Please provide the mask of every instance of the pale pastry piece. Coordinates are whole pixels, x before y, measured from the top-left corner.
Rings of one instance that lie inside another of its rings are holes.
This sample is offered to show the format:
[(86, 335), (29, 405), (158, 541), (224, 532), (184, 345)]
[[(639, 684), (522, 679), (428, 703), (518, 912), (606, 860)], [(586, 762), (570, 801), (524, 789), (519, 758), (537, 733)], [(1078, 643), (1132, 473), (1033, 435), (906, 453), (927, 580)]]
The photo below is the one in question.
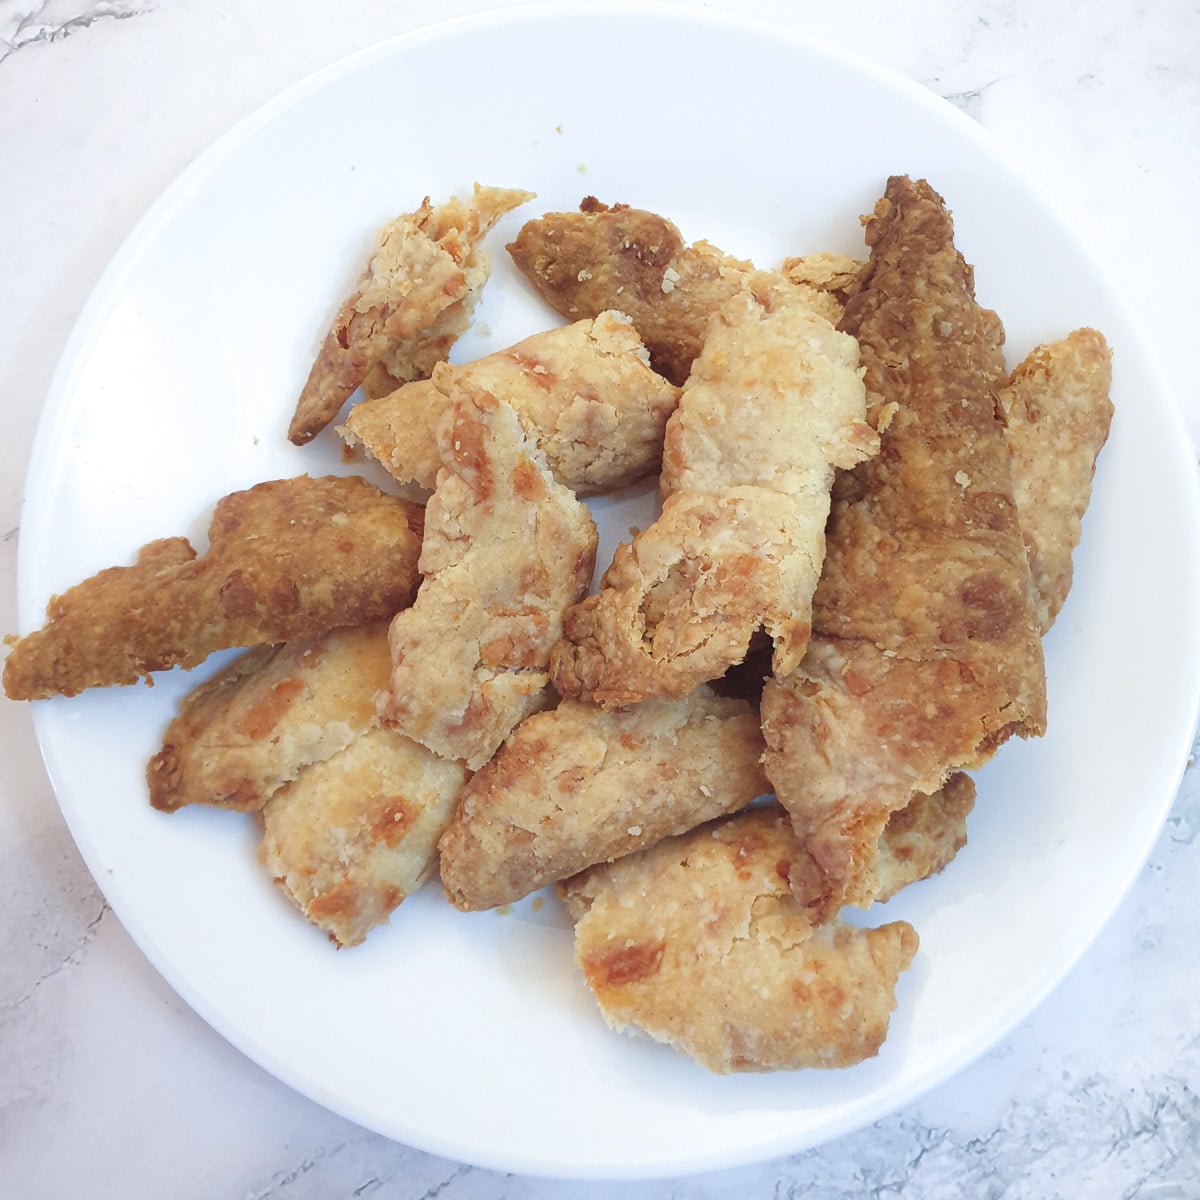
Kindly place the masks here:
[(461, 805), (441, 841), (441, 876), (449, 899), (462, 910), (476, 910), (509, 903), (595, 863), (617, 858), (722, 814), (740, 809), (770, 789), (759, 759), (763, 749), (757, 715), (746, 701), (720, 698), (704, 684), (680, 701), (650, 700), (609, 713), (579, 701), (563, 700), (556, 709), (528, 716), (464, 789)]
[(876, 1054), (887, 1035), (899, 974), (909, 966), (919, 944), (916, 932), (904, 921), (869, 929), (834, 923), (815, 928), (789, 888), (786, 867), (801, 851), (787, 815), (774, 804), (717, 821), (610, 864), (593, 867), (561, 885), (565, 901), (576, 922), (575, 956), (609, 1026), (636, 1029), (671, 1045), (717, 1073), (846, 1067)]
[(413, 605), (395, 616), (389, 634), (393, 665), (383, 710), (386, 721), (444, 757), (464, 760), (472, 771), (483, 765), (519, 720), (552, 702), (548, 670), (549, 650), (561, 634), (563, 610), (587, 591), (594, 568), (598, 534), (589, 512), (570, 490), (555, 482), (508, 404), (440, 369), (433, 376), (453, 402), (437, 428), (444, 466), (426, 510), (425, 532), (419, 565), (424, 578)]
[(201, 803), (242, 810), (259, 809), (276, 790), (310, 764), (321, 761), (344, 748), (377, 722), (375, 696), (388, 685), (391, 662), (387, 634), (387, 619), (280, 644), (251, 649), (184, 697), (164, 737), (162, 749), (150, 760), (146, 774), (152, 806), (170, 812), (188, 804)]
[(784, 258), (780, 270), (790, 282), (811, 287), (829, 294), (839, 303), (838, 318), (846, 301), (857, 285), (858, 278), (864, 264), (857, 259), (826, 251), (802, 256)]
[(742, 291), (719, 311), (667, 426), (661, 479), (665, 498), (659, 518), (617, 549), (597, 591), (569, 612), (551, 663), (558, 691), (611, 708), (652, 696), (680, 698), (701, 682), (716, 678), (745, 657), (755, 630), (765, 628), (774, 642), (773, 671), (786, 674), (799, 662), (809, 635), (811, 598), (821, 570), (834, 468), (852, 466), (876, 451), (879, 437), (864, 421), (866, 401), (855, 342), (811, 309), (802, 293), (783, 282), (762, 280), (755, 291)]
[(391, 912), (431, 874), (436, 862), (436, 843), (451, 815), (467, 773), (463, 765), (437, 756), (394, 730), (377, 727), (366, 732), (331, 757), (303, 768), (294, 780), (275, 792), (262, 810), (263, 832), (259, 859), (303, 915), (341, 947), (360, 944), (371, 929), (385, 922)]
[(883, 903), (910, 884), (927, 878), (943, 870), (967, 841), (966, 821), (974, 805), (975, 786), (970, 777), (956, 772), (933, 795), (916, 793), (905, 807), (891, 813), (880, 839), (875, 871), (878, 882), (874, 900)]
[(500, 217), (533, 197), (531, 192), (475, 185), (469, 202), (456, 197), (434, 207), (427, 197), (415, 212), (403, 214), (388, 222), (379, 233), (376, 247), (360, 277), (334, 317), (299, 398), (287, 433), (291, 442), (305, 444), (334, 419), (344, 402), (376, 367), (395, 383), (428, 377), (436, 363), (444, 361), (457, 338), (466, 329), (490, 268), (480, 243)]
[(1006, 425), (1006, 438), (1011, 457), (1014, 496), (1031, 571), (1041, 632), (1050, 629), (1070, 589), (1073, 571), (1072, 554), (1080, 539), (1082, 517), (1089, 503), (1097, 458), (1109, 434), (1113, 411), (1109, 394), (1111, 382), (1111, 352), (1102, 333), (1083, 327), (1061, 340), (1037, 347), (1016, 367), (999, 394)]
[(974, 301), (972, 271), (954, 247), (951, 216), (928, 184), (893, 176), (866, 229), (871, 259), (846, 307), (842, 328), (859, 340), (869, 390), (887, 412), (880, 453), (839, 480), (828, 528), (826, 563), (813, 603), (813, 636), (801, 666), (787, 678), (767, 680), (762, 699), (767, 771), (816, 867), (796, 879), (800, 897), (820, 922), (848, 903), (866, 905), (877, 892), (876, 849), (890, 814), (907, 805), (915, 792), (934, 793), (954, 771), (979, 767), (1010, 735), (1039, 736), (1045, 728), (1045, 673), (1029, 570), (1017, 514), (1004, 429), (996, 413), (996, 391), (1004, 379), (998, 321)]
[(218, 650), (277, 643), (394, 615), (411, 601), (417, 588), (423, 509), (418, 505), (385, 493), (358, 476), (299, 477), (260, 484), (220, 499), (209, 524), (207, 549), (200, 555), (182, 536), (153, 542), (142, 548), (134, 565), (108, 568), (49, 601), (45, 628), (14, 640), (4, 668), (4, 690), (12, 699), (40, 699), (56, 694), (73, 695), (88, 687), (132, 684), (158, 670), (193, 667)]
[[(650, 369), (645, 350), (628, 317), (612, 311), (535, 334), (502, 351), (450, 368), (471, 386), (482, 388), (510, 403), (558, 481), (582, 496), (611, 491), (659, 470), (665, 424), (678, 400), (678, 389)], [(339, 432), (350, 445), (360, 445), (399, 481), (433, 489), (441, 463), (436, 438), (437, 423), (451, 401), (431, 380), (412, 382), (386, 395), (354, 404)]]

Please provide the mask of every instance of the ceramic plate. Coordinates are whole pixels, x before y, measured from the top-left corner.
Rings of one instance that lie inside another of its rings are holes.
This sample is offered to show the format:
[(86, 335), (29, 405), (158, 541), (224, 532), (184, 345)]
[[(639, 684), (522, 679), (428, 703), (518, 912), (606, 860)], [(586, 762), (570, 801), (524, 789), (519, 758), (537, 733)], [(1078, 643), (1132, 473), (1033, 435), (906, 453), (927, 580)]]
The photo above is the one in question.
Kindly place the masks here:
[[(228, 658), (142, 686), (35, 704), (37, 730), (58, 799), (83, 854), (116, 913), (163, 976), (224, 1036), (292, 1087), (367, 1127), (434, 1153), (506, 1170), (562, 1176), (652, 1176), (721, 1167), (793, 1152), (869, 1123), (958, 1070), (998, 1039), (1054, 985), (1102, 926), (1147, 856), (1177, 786), (1192, 728), (1198, 676), (1197, 502), (1182, 426), (1135, 317), (1071, 226), (966, 117), (919, 86), (784, 33), (695, 11), (588, 3), (448, 23), (372, 48), (293, 89), (231, 132), (186, 171), (135, 229), (88, 303), (56, 376), (33, 454), (21, 539), (20, 598), (23, 629), (39, 626), (47, 597), (159, 537), (184, 533), (199, 541), (218, 497), (266, 478), (352, 469), (331, 432), (301, 450), (284, 440), (289, 413), (325, 327), (384, 219), (480, 182), (533, 189), (539, 198), (504, 221), (490, 239), (495, 268), (474, 330), (455, 351), (461, 361), (555, 322), (510, 267), (503, 247), (525, 218), (594, 195), (663, 212), (685, 233), (762, 264), (817, 249), (862, 253), (859, 213), (869, 211), (890, 172), (926, 177), (949, 201), (981, 301), (1002, 313), (1013, 362), (1035, 344), (1086, 324), (1103, 329), (1115, 348), (1115, 421), (1085, 525), (1074, 592), (1048, 640), (1050, 731), (1038, 743), (1010, 745), (981, 774), (969, 845), (943, 875), (911, 888), (887, 908), (919, 929), (921, 952), (901, 983), (890, 1035), (878, 1058), (842, 1072), (715, 1078), (666, 1047), (608, 1031), (573, 966), (570, 928), (554, 902), (464, 917), (427, 886), (357, 950), (338, 952), (291, 909), (257, 864), (253, 821), (220, 811), (159, 814), (148, 808), (142, 772), (182, 694)], [(628, 512), (599, 505), (607, 546), (629, 526)]]

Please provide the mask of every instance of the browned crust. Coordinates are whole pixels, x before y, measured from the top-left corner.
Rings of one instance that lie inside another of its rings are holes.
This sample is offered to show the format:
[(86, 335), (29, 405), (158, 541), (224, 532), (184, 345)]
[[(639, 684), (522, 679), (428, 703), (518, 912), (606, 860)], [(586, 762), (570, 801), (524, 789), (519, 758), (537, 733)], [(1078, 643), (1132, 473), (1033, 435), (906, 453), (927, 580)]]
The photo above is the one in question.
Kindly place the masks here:
[(668, 218), (623, 204), (607, 205), (589, 196), (582, 201), (579, 212), (549, 213), (526, 223), (507, 248), (516, 266), (555, 310), (572, 321), (615, 308), (629, 315), (648, 349), (653, 367), (673, 383), (682, 385), (703, 342), (707, 326), (717, 308), (744, 287), (753, 266), (727, 256), (704, 242), (686, 246), (678, 228)]
[(428, 506), (420, 566), (424, 577), (414, 605), (396, 615), (389, 632), (393, 664), (384, 718), (417, 741), (448, 758), (463, 759), (473, 771), (484, 764), (519, 720), (551, 703), (548, 664), (551, 647), (561, 634), (563, 610), (583, 596), (592, 579), (597, 542), (596, 526), (583, 503), (549, 476), (509, 405), (440, 367), (433, 377), (453, 400), (438, 429), (443, 468)]
[(418, 505), (387, 495), (360, 477), (302, 477), (266, 482), (219, 500), (209, 526), (209, 548), (199, 557), (184, 537), (148, 543), (132, 566), (107, 568), (49, 601), (46, 626), (14, 642), (4, 668), (4, 691), (12, 699), (41, 699), (56, 694), (73, 695), (88, 687), (131, 684), (161, 669), (195, 666), (216, 650), (284, 641), (392, 615), (410, 602), (416, 592), (423, 511)]
[(814, 633), (804, 663), (789, 679), (768, 681), (762, 703), (768, 772), (818, 868), (803, 875), (803, 901), (825, 917), (845, 903), (867, 903), (876, 891), (875, 850), (890, 813), (906, 806), (914, 792), (935, 792), (952, 771), (979, 766), (1011, 735), (1040, 735), (1045, 726), (1045, 680), (1039, 633), (996, 393), (1004, 377), (998, 322), (974, 302), (972, 271), (954, 247), (952, 220), (941, 199), (927, 184), (894, 176), (866, 228), (872, 257), (846, 307), (842, 327), (859, 339), (868, 385), (885, 415), (880, 454), (847, 474), (834, 495), (824, 572), (813, 602)]
[(727, 812), (742, 808), (770, 788), (761, 766), (762, 741), (756, 712), (745, 701), (719, 698), (705, 686), (679, 701), (652, 700), (607, 713), (582, 702), (563, 700), (556, 709), (528, 717), (465, 788), (460, 807), (440, 843), (442, 879), (450, 900), (462, 910), (484, 909), (511, 902), (597, 862), (613, 860)]
[(1109, 396), (1112, 372), (1111, 351), (1102, 333), (1085, 327), (1060, 340), (1036, 347), (1015, 369), (1000, 392), (1011, 462), (1015, 501), (1029, 561), (1041, 632), (1049, 630), (1068, 595), (1073, 576), (1072, 554), (1080, 539), (1082, 517), (1089, 503), (1097, 458), (1108, 437), (1114, 409)]
[(821, 566), (834, 468), (854, 464), (878, 448), (876, 433), (865, 423), (865, 399), (854, 340), (836, 331), (804, 294), (778, 277), (761, 274), (755, 288), (738, 294), (717, 312), (666, 429), (662, 483), (666, 496), (659, 518), (616, 551), (597, 592), (569, 611), (551, 662), (555, 685), (561, 693), (612, 707), (653, 696), (678, 698), (742, 660), (759, 626), (771, 633), (776, 672), (790, 671), (800, 659), (809, 634), (809, 609)]
[[(447, 368), (471, 383), (502, 397), (515, 409), (527, 433), (538, 446), (555, 478), (581, 496), (601, 493), (621, 487), (659, 470), (665, 425), (678, 400), (678, 390), (648, 367), (642, 342), (626, 316), (612, 311), (533, 335), (505, 349), (473, 361)], [(451, 402), (432, 380), (422, 380), (353, 406), (339, 432), (352, 445), (361, 445), (397, 479), (433, 489), (441, 465), (436, 436), (437, 424)]]
[(956, 772), (932, 795), (916, 793), (905, 807), (891, 814), (880, 838), (875, 872), (879, 882), (874, 899), (879, 902), (886, 901), (910, 884), (927, 878), (943, 870), (967, 842), (967, 819), (974, 806), (975, 786), (970, 777)]
[(263, 833), (259, 858), (291, 901), (339, 947), (357, 945), (430, 875), (436, 861), (436, 843), (453, 810), (466, 773), (461, 763), (445, 760), (394, 731), (374, 727), (325, 760), (305, 767), (296, 778), (274, 793), (262, 811)]
[(919, 945), (915, 931), (903, 921), (868, 930), (834, 923), (816, 929), (788, 886), (788, 866), (802, 852), (785, 813), (773, 804), (717, 821), (610, 864), (593, 867), (562, 885), (567, 907), (576, 920), (576, 959), (608, 1023), (616, 1028), (634, 1027), (681, 1050), (714, 1073), (844, 1067), (876, 1054), (886, 1036), (899, 974), (908, 967)]
[(376, 248), (330, 326), (301, 393), (288, 430), (289, 441), (305, 445), (335, 417), (343, 403), (373, 371), (393, 384), (428, 377), (434, 365), (444, 360), (465, 326), (487, 276), (487, 264), (479, 243), (502, 215), (531, 198), (531, 192), (476, 186), (468, 203), (456, 197), (434, 207), (427, 196), (416, 211), (393, 218), (379, 233)]
[(387, 684), (391, 672), (386, 619), (247, 651), (217, 675), (186, 694), (164, 736), (162, 748), (148, 763), (147, 776), (151, 805), (165, 812), (198, 803), (253, 811), (307, 765), (332, 756), (377, 722), (375, 697)]

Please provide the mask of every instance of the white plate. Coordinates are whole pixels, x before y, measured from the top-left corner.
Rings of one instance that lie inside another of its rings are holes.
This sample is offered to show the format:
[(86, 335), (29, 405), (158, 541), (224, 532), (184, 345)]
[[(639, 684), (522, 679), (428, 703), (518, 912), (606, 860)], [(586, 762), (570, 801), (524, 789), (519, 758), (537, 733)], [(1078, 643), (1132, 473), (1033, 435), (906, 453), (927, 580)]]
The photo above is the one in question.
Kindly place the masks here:
[(1197, 498), (1182, 426), (1137, 321), (1069, 224), (964, 116), (919, 87), (786, 34), (697, 12), (592, 3), (450, 23), (373, 48), (295, 88), (230, 133), (181, 176), (133, 233), (90, 300), (58, 370), (33, 455), (20, 546), (21, 627), (39, 626), (47, 597), (160, 535), (201, 535), (216, 498), (262, 479), (346, 468), (331, 433), (301, 450), (283, 440), (292, 404), (325, 324), (381, 221), (394, 213), (482, 182), (535, 189), (540, 196), (493, 235), (495, 270), (476, 330), (455, 357), (497, 348), (550, 321), (500, 249), (526, 216), (595, 195), (668, 213), (685, 232), (767, 265), (789, 252), (862, 249), (859, 222), (893, 171), (926, 176), (948, 199), (982, 299), (1006, 319), (1011, 357), (1084, 323), (1104, 329), (1114, 346), (1116, 420), (1085, 526), (1075, 590), (1049, 639), (1050, 731), (1038, 744), (1009, 745), (981, 775), (969, 846), (943, 875), (911, 889), (888, 908), (918, 927), (922, 950), (900, 985), (891, 1034), (879, 1058), (844, 1072), (716, 1078), (665, 1048), (607, 1031), (572, 965), (570, 933), (554, 904), (462, 917), (428, 887), (360, 948), (339, 953), (294, 913), (257, 865), (251, 820), (215, 811), (152, 812), (142, 774), (179, 697), (204, 673), (35, 705), (37, 731), (61, 806), (88, 864), (122, 922), (170, 983), (231, 1042), (296, 1089), (366, 1126), (432, 1152), (511, 1171), (567, 1176), (650, 1176), (721, 1167), (795, 1151), (868, 1123), (959, 1069), (1000, 1037), (1052, 987), (1092, 939), (1138, 872), (1172, 800), (1188, 747), (1200, 674)]

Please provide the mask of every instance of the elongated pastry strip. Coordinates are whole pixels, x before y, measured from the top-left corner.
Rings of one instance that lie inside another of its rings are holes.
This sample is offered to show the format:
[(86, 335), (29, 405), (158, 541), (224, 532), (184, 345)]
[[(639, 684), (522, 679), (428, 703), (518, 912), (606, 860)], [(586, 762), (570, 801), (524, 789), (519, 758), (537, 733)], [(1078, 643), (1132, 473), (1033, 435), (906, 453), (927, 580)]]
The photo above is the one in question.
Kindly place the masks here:
[(788, 678), (767, 681), (762, 702), (767, 772), (816, 866), (796, 880), (801, 899), (821, 921), (846, 903), (865, 904), (879, 891), (875, 870), (878, 841), (891, 813), (906, 806), (915, 792), (934, 793), (952, 772), (980, 766), (1010, 735), (1040, 735), (1046, 722), (1044, 665), (1026, 555), (1014, 503), (1007, 442), (996, 414), (996, 391), (1004, 379), (998, 321), (975, 304), (971, 270), (954, 247), (951, 217), (929, 185), (894, 176), (866, 228), (871, 260), (846, 308), (842, 327), (859, 339), (869, 389), (888, 413), (880, 454), (842, 479), (832, 509), (824, 573), (813, 601), (814, 633), (802, 665)]
[(569, 612), (551, 663), (559, 692), (610, 707), (654, 696), (678, 698), (745, 658), (753, 633), (763, 626), (774, 641), (773, 670), (784, 674), (798, 663), (809, 635), (811, 598), (821, 569), (834, 468), (852, 466), (877, 449), (877, 435), (865, 422), (865, 397), (854, 340), (834, 330), (791, 285), (763, 276), (755, 290), (741, 292), (718, 313), (667, 426), (662, 477), (666, 497), (658, 520), (617, 549), (598, 590)]
[(219, 500), (210, 523), (208, 549), (200, 556), (184, 537), (151, 542), (139, 552), (135, 565), (108, 568), (51, 600), (44, 628), (15, 641), (4, 665), (4, 689), (11, 699), (36, 699), (58, 694), (73, 695), (86, 688), (136, 682), (156, 671), (178, 666), (193, 667), (217, 650), (276, 643), (394, 615), (411, 601), (417, 586), (423, 512), (419, 506), (384, 493), (360, 477), (300, 477), (263, 483)]
[(374, 727), (326, 760), (305, 767), (296, 778), (274, 793), (262, 811), (263, 835), (259, 853), (262, 863), (305, 916), (342, 947), (358, 944), (430, 875), (436, 861), (436, 842), (450, 817), (466, 775), (464, 765), (441, 758), (393, 730)]
[[(525, 430), (544, 455), (554, 478), (580, 495), (593, 495), (623, 486), (659, 470), (665, 424), (678, 399), (678, 390), (649, 368), (642, 343), (628, 318), (613, 311), (536, 334), (502, 351), (450, 368), (470, 383), (501, 397), (515, 409)], [(451, 402), (431, 380), (412, 382), (384, 396), (355, 404), (339, 432), (350, 445), (361, 445), (399, 480), (432, 489), (441, 466), (436, 433), (438, 421)]]
[[(1013, 491), (1031, 570), (1035, 609), (1042, 634), (1050, 628), (1071, 587), (1073, 552), (1079, 541), (1081, 521), (1089, 500), (1097, 457), (1106, 442), (1113, 412), (1110, 398), (1111, 354), (1103, 335), (1092, 329), (1078, 329), (1062, 339), (1035, 348), (1014, 370), (1000, 393), (1011, 464)], [(874, 898), (883, 902), (910, 883), (942, 870), (966, 842), (966, 819), (974, 803), (974, 785), (966, 775), (955, 774), (932, 796), (917, 792), (905, 807), (891, 814), (881, 836), (875, 871), (880, 884)]]
[(424, 578), (413, 606), (397, 614), (389, 632), (393, 666), (384, 708), (385, 720), (444, 757), (464, 760), (472, 771), (483, 765), (519, 720), (550, 703), (548, 664), (550, 649), (561, 634), (563, 610), (587, 591), (594, 567), (598, 534), (589, 513), (570, 491), (554, 481), (510, 406), (441, 369), (433, 377), (453, 401), (437, 432), (444, 466), (426, 510), (425, 534), (419, 564)]
[(563, 700), (555, 710), (530, 715), (464, 789), (461, 805), (441, 841), (441, 876), (450, 900), (462, 910), (482, 909), (509, 903), (592, 864), (617, 858), (748, 804), (770, 788), (760, 763), (763, 746), (756, 712), (745, 701), (719, 698), (704, 684), (680, 701), (650, 700), (608, 713), (579, 701)]
[(1087, 328), (1074, 331), (1065, 338), (1035, 348), (1014, 370), (999, 394), (1005, 420), (1016, 504), (1031, 570), (1040, 629), (1044, 633), (1051, 627), (1070, 589), (1072, 578), (1072, 554), (1079, 541), (1082, 517), (1089, 502), (1097, 457), (1107, 439), (1113, 413), (1109, 392), (1111, 383), (1111, 352), (1102, 334)]
[(913, 928), (903, 921), (868, 930), (835, 923), (815, 929), (789, 887), (785, 868), (801, 851), (787, 815), (774, 805), (739, 813), (610, 864), (593, 867), (562, 885), (564, 899), (576, 923), (575, 956), (607, 1022), (616, 1029), (633, 1027), (675, 1047), (715, 1073), (845, 1067), (876, 1054), (887, 1034), (899, 974), (909, 966), (919, 941)]
[(254, 648), (184, 697), (164, 737), (162, 749), (150, 760), (146, 774), (152, 806), (168, 812), (194, 802), (242, 810), (259, 809), (280, 786), (295, 778), (305, 766), (331, 757), (377, 723), (375, 696), (388, 685), (391, 662), (387, 636), (387, 619), (277, 645)]
[(428, 377), (436, 363), (444, 360), (468, 321), (488, 274), (488, 261), (479, 244), (499, 218), (533, 196), (529, 192), (476, 185), (469, 203), (455, 197), (436, 207), (426, 198), (417, 210), (394, 218), (380, 231), (376, 249), (333, 320), (299, 398), (287, 435), (294, 444), (305, 444), (334, 419), (345, 400), (358, 388), (372, 369), (381, 367), (394, 386), (406, 381)]

